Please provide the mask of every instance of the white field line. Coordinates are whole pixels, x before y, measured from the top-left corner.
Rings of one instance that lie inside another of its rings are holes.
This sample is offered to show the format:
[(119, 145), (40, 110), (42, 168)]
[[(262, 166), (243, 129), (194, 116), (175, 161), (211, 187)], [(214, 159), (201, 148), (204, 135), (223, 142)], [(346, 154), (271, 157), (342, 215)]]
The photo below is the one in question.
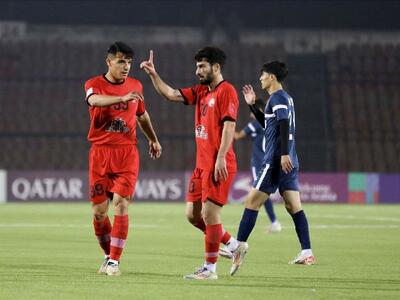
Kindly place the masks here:
[[(367, 216), (363, 217), (351, 215), (336, 215), (331, 214), (327, 215), (322, 215), (317, 217), (320, 218), (324, 219), (325, 218), (334, 219), (341, 220), (339, 219), (348, 220), (361, 220), (380, 221), (393, 222), (400, 223), (400, 218), (390, 217), (385, 217)], [(317, 216), (311, 215), (312, 217), (316, 217)]]
[[(0, 228), (64, 228), (92, 228), (92, 224), (62, 224), (50, 223), (46, 224), (38, 223), (0, 223)], [(313, 224), (309, 226), (312, 229), (400, 229), (400, 225), (385, 224), (381, 225), (361, 224), (352, 225), (332, 224)], [(129, 227), (133, 229), (141, 228), (142, 229), (153, 229), (168, 228), (172, 230), (173, 226), (152, 224), (131, 224)], [(283, 228), (295, 228), (292, 224), (288, 225), (283, 225)], [(237, 228), (237, 225), (228, 225), (224, 228)]]

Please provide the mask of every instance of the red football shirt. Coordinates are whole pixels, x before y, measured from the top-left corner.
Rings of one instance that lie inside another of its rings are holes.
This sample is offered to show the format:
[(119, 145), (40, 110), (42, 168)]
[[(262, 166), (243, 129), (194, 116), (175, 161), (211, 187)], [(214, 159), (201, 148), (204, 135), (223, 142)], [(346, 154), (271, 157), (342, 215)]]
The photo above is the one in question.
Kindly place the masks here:
[[(210, 91), (207, 85), (197, 85), (191, 88), (179, 89), (185, 101), (184, 104), (196, 105), (195, 114), (195, 133), (197, 149), (196, 167), (210, 171), (214, 170), (216, 160), (221, 141), (224, 120), (236, 121), (238, 106), (238, 97), (235, 89), (232, 84), (226, 81), (222, 81), (214, 90)], [(226, 156), (227, 172), (236, 172), (236, 157), (231, 144)]]
[[(137, 143), (136, 134), (136, 116), (139, 116), (145, 112), (145, 106), (144, 101), (134, 100), (128, 102), (115, 104), (110, 106), (97, 107), (89, 106), (90, 122), (90, 127), (88, 135), (88, 140), (94, 144), (129, 145), (134, 145)], [(86, 100), (94, 94), (113, 96), (122, 96), (132, 92), (137, 92), (143, 94), (143, 89), (140, 81), (129, 77), (122, 83), (111, 83), (103, 74), (88, 80), (85, 84)]]

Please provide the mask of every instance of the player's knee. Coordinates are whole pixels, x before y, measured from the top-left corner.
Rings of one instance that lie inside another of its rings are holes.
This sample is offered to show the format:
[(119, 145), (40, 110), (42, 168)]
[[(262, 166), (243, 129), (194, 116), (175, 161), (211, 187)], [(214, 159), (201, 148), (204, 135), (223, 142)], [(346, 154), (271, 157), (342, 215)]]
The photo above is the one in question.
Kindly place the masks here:
[(300, 205), (295, 205), (293, 206), (292, 206), (291, 210), (291, 214), (293, 215), (297, 213), (302, 210), (302, 206)]
[(285, 207), (288, 213), (291, 214), (293, 209), (292, 206), (293, 205), (289, 202), (286, 202), (285, 200)]
[(198, 223), (199, 223), (202, 218), (202, 207), (200, 202), (200, 205), (194, 204), (188, 205), (186, 208), (186, 217), (189, 222), (194, 225)]
[(204, 214), (203, 217), (205, 224), (210, 224), (212, 223), (214, 218), (209, 214)]
[(128, 210), (129, 203), (129, 199), (127, 198), (119, 197), (113, 199), (114, 211), (115, 213), (119, 215), (123, 215), (127, 214)]
[(187, 212), (186, 217), (189, 223), (192, 223), (190, 224), (194, 225), (198, 223), (200, 219), (199, 217), (197, 218), (192, 214), (188, 213)]
[(218, 214), (212, 211), (206, 210), (204, 210), (202, 216), (204, 220), (205, 224), (216, 224), (220, 223), (219, 216)]
[(297, 204), (286, 202), (285, 203), (285, 207), (287, 211), (290, 215), (292, 215), (302, 210), (301, 204)]
[(129, 203), (127, 200), (121, 200), (117, 202), (115, 206), (118, 208), (127, 208)]
[(259, 210), (262, 204), (262, 201), (260, 201), (257, 199), (253, 197), (248, 197), (245, 201), (245, 207), (254, 210)]
[(97, 222), (101, 222), (104, 221), (105, 217), (106, 219), (107, 213), (108, 212), (102, 211), (97, 211), (95, 212), (94, 213), (94, 217)]

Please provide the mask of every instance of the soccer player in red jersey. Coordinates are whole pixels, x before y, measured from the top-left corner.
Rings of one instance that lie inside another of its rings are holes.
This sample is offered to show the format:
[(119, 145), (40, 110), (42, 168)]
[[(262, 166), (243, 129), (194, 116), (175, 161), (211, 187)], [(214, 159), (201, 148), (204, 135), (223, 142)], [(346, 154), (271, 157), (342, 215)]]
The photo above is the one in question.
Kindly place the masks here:
[[(162, 148), (153, 129), (150, 118), (145, 108), (142, 85), (138, 80), (128, 76), (131, 66), (134, 53), (129, 46), (121, 42), (116, 42), (109, 47), (106, 61), (108, 68), (107, 73), (90, 79), (85, 83), (86, 100), (89, 106), (90, 124), (88, 139), (91, 143), (89, 158), (89, 173), (90, 195), (94, 216), (93, 223), (95, 234), (105, 254), (105, 259), (98, 272), (116, 276), (120, 275), (119, 262), (127, 237), (129, 224), (128, 219), (128, 205), (134, 194), (139, 166), (139, 157), (137, 149), (136, 126), (136, 120), (149, 142), (149, 154), (153, 159), (160, 158)], [(108, 216), (109, 199), (112, 199), (114, 210), (114, 221), (112, 226)]]
[(228, 193), (236, 172), (236, 159), (232, 144), (235, 128), (238, 105), (238, 98), (235, 88), (228, 82), (223, 79), (222, 70), (226, 57), (221, 49), (213, 47), (206, 47), (199, 50), (195, 55), (196, 65), (196, 75), (199, 80), (200, 84), (189, 88), (175, 89), (166, 84), (156, 72), (153, 61), (153, 54), (151, 50), (149, 60), (142, 62), (141, 66), (150, 77), (157, 92), (167, 100), (196, 106), (195, 115), (195, 133), (197, 148), (196, 166), (191, 179), (187, 198), (186, 213), (188, 221), (205, 233), (205, 264), (195, 272), (184, 277), (186, 279), (217, 279), (216, 264), (219, 251), (219, 245), (222, 241), (228, 246), (224, 256), (230, 256), (238, 251), (248, 251), (221, 227), (221, 209), (227, 203)]

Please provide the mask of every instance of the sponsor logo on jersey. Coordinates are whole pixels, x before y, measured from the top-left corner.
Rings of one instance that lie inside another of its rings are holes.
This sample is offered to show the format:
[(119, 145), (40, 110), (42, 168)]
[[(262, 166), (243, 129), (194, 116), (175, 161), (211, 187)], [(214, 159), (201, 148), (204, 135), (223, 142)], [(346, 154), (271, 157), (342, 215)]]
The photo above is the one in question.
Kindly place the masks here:
[(215, 104), (215, 98), (211, 98), (208, 103), (209, 108), (210, 107), (213, 107)]
[(111, 120), (107, 126), (106, 127), (105, 131), (108, 132), (113, 132), (126, 133), (130, 132), (130, 130), (125, 121), (121, 118), (118, 118)]
[(196, 127), (195, 134), (196, 138), (197, 138), (206, 139), (204, 140), (208, 139), (208, 135), (206, 131), (205, 126), (201, 125), (199, 125)]

